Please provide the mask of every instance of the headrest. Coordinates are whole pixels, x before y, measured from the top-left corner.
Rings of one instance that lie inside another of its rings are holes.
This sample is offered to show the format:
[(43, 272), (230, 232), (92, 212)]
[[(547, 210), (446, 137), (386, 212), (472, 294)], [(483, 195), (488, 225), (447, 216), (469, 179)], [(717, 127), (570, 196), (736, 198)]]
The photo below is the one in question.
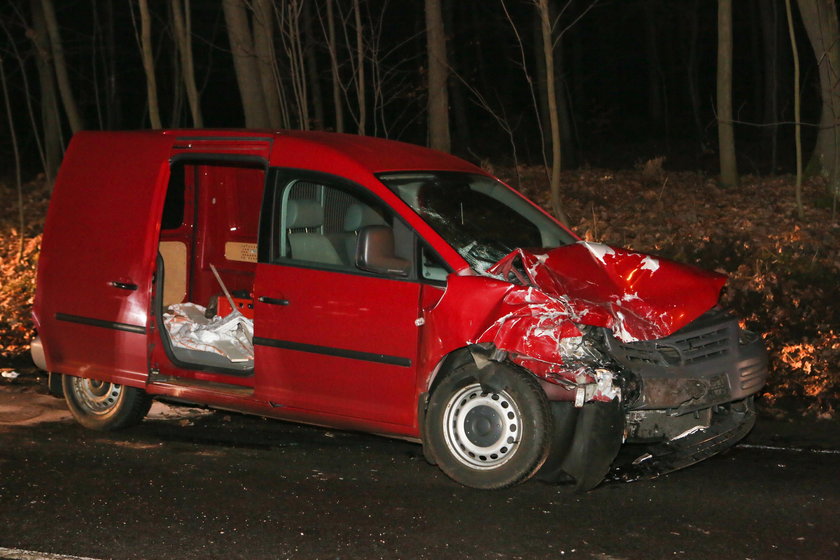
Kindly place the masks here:
[(352, 204), (346, 211), (344, 223), (344, 232), (352, 232), (357, 230), (364, 226), (373, 225), (387, 225), (382, 216), (370, 207), (362, 204)]
[(324, 221), (323, 210), (319, 202), (312, 200), (290, 200), (287, 204), (287, 228), (309, 228), (318, 227), (322, 225)]

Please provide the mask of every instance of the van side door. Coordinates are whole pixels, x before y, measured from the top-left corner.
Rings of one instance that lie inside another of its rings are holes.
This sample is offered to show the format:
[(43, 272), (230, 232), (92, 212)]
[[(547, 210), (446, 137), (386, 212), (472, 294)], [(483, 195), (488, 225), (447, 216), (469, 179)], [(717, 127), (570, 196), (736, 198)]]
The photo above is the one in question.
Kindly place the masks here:
[(50, 369), (56, 372), (138, 386), (143, 384), (147, 375), (147, 313), (151, 296), (157, 225), (168, 175), (168, 160), (172, 140), (155, 134), (81, 132), (74, 136), (57, 179), (46, 223), (39, 266), (37, 295), (34, 312)]
[(324, 415), (349, 417), (393, 425), (410, 426), (416, 415), (416, 372), (420, 286), (413, 270), (407, 276), (371, 273), (358, 269), (355, 259), (357, 236), (365, 226), (376, 226), (395, 233), (397, 258), (413, 265), (414, 234), (383, 205), (360, 188), (327, 175), (283, 170), (270, 178), (261, 223), (260, 255), (255, 282), (255, 355), (256, 385), (259, 396), (278, 405), (316, 412)]

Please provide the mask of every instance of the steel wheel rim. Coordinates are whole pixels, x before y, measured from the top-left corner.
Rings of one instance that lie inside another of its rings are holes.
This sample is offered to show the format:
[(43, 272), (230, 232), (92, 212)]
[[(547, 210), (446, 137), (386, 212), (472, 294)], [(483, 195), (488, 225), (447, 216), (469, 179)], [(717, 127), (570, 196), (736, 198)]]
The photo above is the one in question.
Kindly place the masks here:
[(75, 378), (73, 381), (73, 392), (79, 405), (92, 414), (103, 415), (111, 412), (118, 402), (122, 393), (123, 387), (117, 384), (90, 379), (80, 378)]
[(518, 406), (506, 391), (492, 392), (485, 392), (479, 383), (474, 383), (461, 389), (449, 399), (444, 414), (444, 435), (447, 446), (459, 461), (476, 469), (491, 469), (499, 467), (511, 459), (517, 450), (521, 435), (521, 416)]

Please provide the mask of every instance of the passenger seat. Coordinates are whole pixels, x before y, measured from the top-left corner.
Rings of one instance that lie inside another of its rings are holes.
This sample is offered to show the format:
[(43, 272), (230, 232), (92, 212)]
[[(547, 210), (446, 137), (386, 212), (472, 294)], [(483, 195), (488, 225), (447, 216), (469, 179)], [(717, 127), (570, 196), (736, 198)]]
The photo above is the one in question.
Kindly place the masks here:
[(288, 236), (292, 259), (335, 265), (341, 265), (342, 261), (334, 247), (327, 237), (319, 232), (297, 231), (302, 229), (307, 230), (319, 228), (324, 224), (324, 214), (323, 209), (319, 202), (312, 200), (290, 200), (287, 204), (286, 216), (287, 220)]

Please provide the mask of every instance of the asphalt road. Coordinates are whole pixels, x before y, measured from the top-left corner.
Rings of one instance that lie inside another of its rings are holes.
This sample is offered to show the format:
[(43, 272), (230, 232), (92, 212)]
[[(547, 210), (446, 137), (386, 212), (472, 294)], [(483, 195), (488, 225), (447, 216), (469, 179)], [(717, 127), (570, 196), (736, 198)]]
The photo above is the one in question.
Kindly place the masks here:
[(840, 559), (840, 424), (833, 422), (791, 423), (764, 421), (744, 444), (717, 458), (652, 481), (607, 484), (587, 494), (575, 494), (567, 487), (532, 482), (504, 491), (477, 491), (458, 486), (423, 460), (419, 446), (405, 442), (229, 414), (158, 406), (140, 427), (117, 433), (94, 433), (72, 423), (61, 401), (39, 393), (40, 387), (0, 385), (0, 558), (185, 559), (506, 558), (657, 559)]

